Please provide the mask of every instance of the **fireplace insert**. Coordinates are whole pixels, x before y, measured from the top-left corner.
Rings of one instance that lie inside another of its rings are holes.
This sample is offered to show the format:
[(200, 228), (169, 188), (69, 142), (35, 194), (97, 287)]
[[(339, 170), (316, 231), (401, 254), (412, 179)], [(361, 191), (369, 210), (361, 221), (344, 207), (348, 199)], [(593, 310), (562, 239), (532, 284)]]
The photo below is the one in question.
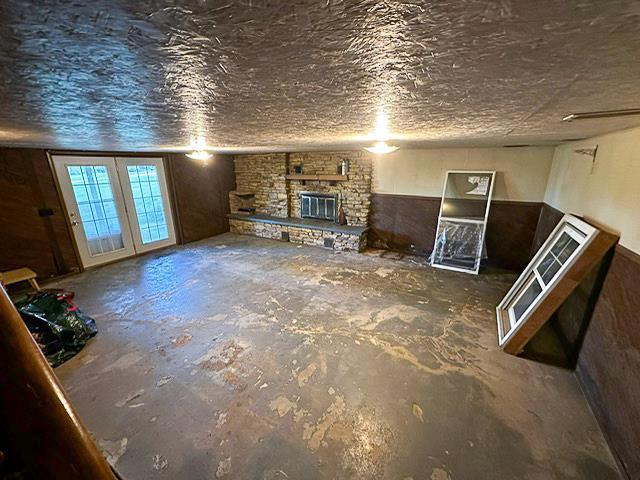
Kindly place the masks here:
[(300, 194), (301, 214), (301, 218), (308, 218), (335, 221), (337, 212), (337, 194), (325, 194), (310, 192), (304, 192)]

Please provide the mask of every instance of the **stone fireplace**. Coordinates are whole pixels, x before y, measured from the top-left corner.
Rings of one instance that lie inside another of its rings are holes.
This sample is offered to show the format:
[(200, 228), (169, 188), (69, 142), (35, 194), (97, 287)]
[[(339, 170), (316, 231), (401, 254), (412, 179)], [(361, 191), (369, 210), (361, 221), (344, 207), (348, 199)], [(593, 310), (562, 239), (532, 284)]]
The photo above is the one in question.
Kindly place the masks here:
[[(370, 205), (372, 161), (368, 153), (362, 151), (320, 152), (234, 155), (236, 190), (229, 193), (231, 231), (296, 242), (312, 244), (340, 250), (362, 250), (366, 244), (366, 235)], [(349, 225), (336, 225), (335, 220), (341, 205), (344, 211)]]

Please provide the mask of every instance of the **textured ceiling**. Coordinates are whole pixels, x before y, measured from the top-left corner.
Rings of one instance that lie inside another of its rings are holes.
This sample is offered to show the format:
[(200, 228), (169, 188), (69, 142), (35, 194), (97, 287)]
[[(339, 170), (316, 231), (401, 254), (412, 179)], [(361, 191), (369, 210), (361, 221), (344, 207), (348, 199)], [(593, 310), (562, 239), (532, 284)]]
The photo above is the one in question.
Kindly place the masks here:
[(203, 135), (207, 144), (222, 150), (296, 150), (360, 146), (374, 129), (377, 111), (385, 111), (393, 138), (403, 145), (488, 145), (548, 143), (639, 125), (640, 117), (562, 123), (559, 119), (570, 112), (640, 107), (640, 2), (620, 0), (519, 0), (413, 1), (263, 0), (159, 2), (150, 0), (36, 1), (1, 0), (0, 11), (0, 144), (93, 150), (160, 150), (186, 148), (194, 136)]

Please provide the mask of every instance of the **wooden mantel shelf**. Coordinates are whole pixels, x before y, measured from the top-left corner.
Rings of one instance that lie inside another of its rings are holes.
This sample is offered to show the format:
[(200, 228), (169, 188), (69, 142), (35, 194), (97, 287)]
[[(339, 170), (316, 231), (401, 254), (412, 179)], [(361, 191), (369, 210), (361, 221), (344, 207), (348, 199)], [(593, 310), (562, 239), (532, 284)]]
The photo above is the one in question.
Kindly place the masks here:
[(348, 181), (349, 178), (348, 175), (342, 175), (334, 174), (336, 175), (328, 174), (286, 174), (285, 179), (289, 180), (312, 181)]

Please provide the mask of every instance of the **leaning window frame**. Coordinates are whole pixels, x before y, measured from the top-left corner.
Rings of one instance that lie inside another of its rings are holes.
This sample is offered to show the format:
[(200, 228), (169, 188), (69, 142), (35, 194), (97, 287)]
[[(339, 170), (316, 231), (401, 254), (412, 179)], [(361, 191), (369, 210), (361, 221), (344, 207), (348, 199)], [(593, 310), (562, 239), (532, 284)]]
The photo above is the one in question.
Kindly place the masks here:
[[(435, 234), (434, 247), (430, 263), (431, 267), (465, 273), (478, 274), (480, 267), (486, 234), (486, 230), (496, 177), (496, 171), (476, 170), (447, 170), (445, 175), (436, 230)], [(470, 223), (482, 225), (482, 232), (478, 249), (478, 258), (474, 269), (470, 269), (443, 264), (435, 263), (435, 253), (437, 248), (441, 222), (444, 221), (463, 223)], [(445, 202), (447, 187), (450, 174), (490, 175), (491, 179), (483, 220), (473, 220), (462, 217), (450, 217), (442, 215)]]
[[(526, 323), (533, 313), (547, 297), (597, 235), (599, 230), (574, 216), (566, 214), (559, 222), (500, 303), (496, 308), (499, 346), (503, 347)], [(560, 238), (563, 232), (567, 232), (572, 238), (580, 243), (555, 274), (549, 283), (545, 283), (536, 269)], [(543, 287), (541, 292), (522, 314), (519, 318), (512, 318), (513, 307), (521, 297), (534, 279)], [(503, 328), (504, 323), (508, 323), (511, 327), (506, 333)], [(585, 237), (579, 237), (581, 233)], [(503, 319), (504, 314), (507, 318)]]

